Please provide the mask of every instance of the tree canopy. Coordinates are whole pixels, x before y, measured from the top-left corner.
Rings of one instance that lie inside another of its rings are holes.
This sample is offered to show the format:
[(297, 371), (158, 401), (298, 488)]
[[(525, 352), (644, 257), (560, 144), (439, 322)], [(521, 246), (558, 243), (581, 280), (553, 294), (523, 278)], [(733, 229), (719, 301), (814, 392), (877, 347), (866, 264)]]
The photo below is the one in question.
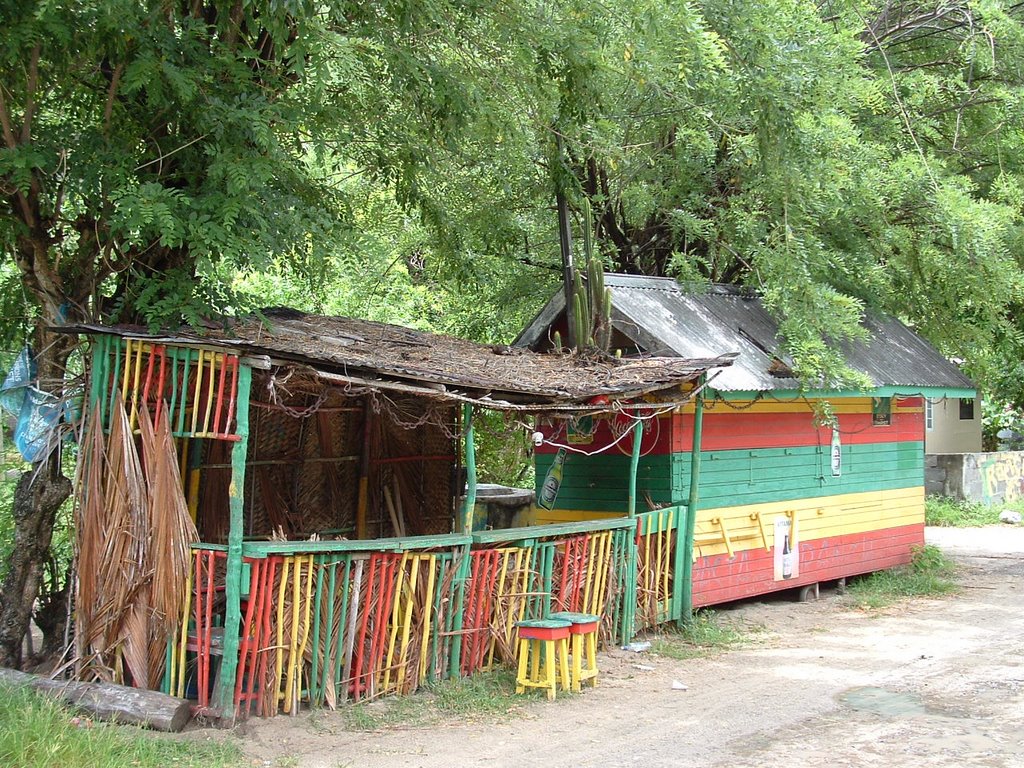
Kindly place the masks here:
[(487, 340), (507, 341), (559, 283), (560, 265), (553, 199), (560, 189), (578, 214), (586, 197), (595, 213), (599, 249), (609, 270), (753, 285), (779, 317), (797, 368), (809, 383), (846, 375), (827, 341), (860, 333), (856, 321), (868, 306), (897, 314), (969, 369), (996, 396), (1024, 407), (1021, 216), (1024, 199), (1024, 8), (1002, 0), (790, 0), (691, 2), (636, 0), (309, 2), (305, 0), (0, 0), (0, 292), (4, 336), (13, 341), (32, 329), (43, 378), (60, 387), (69, 346), (46, 329), (68, 316), (172, 324), (273, 303), (402, 322)]

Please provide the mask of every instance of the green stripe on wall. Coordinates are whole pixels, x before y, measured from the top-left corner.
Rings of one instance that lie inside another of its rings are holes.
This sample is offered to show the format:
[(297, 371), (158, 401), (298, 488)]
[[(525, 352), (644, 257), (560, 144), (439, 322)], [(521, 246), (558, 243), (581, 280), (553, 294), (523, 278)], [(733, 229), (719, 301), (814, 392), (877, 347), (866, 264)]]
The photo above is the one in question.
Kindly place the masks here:
[[(627, 513), (630, 456), (613, 453), (586, 456), (570, 453), (563, 468), (563, 478), (556, 501), (555, 509), (575, 509)], [(638, 496), (637, 511), (647, 511), (646, 499), (648, 495), (656, 503), (673, 504), (672, 466), (674, 457), (663, 454), (641, 457), (638, 472), (637, 490)], [(536, 479), (538, 493), (554, 458), (553, 454), (538, 454), (536, 458)]]
[[(924, 444), (916, 440), (895, 442), (843, 446), (842, 477), (831, 477), (830, 446), (704, 452), (701, 473), (700, 494), (702, 506), (713, 507), (759, 503), (920, 486), (924, 483)], [(629, 456), (601, 454), (594, 456), (571, 455), (564, 468), (563, 479), (556, 504), (557, 509), (625, 512), (628, 492)], [(685, 503), (689, 488), (689, 452), (642, 458), (638, 473), (638, 508), (643, 511), (648, 495), (655, 503)], [(550, 454), (537, 456), (537, 483), (542, 483), (553, 458)]]

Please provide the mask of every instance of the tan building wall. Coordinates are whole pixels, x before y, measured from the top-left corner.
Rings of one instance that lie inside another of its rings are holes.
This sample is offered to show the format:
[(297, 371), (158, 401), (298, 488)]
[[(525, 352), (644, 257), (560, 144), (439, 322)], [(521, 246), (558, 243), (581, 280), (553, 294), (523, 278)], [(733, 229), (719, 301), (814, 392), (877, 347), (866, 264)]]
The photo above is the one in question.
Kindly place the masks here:
[(967, 453), (980, 452), (982, 448), (981, 398), (977, 397), (972, 400), (965, 400), (962, 405), (960, 398), (944, 398), (940, 400), (926, 400), (925, 413), (925, 454)]

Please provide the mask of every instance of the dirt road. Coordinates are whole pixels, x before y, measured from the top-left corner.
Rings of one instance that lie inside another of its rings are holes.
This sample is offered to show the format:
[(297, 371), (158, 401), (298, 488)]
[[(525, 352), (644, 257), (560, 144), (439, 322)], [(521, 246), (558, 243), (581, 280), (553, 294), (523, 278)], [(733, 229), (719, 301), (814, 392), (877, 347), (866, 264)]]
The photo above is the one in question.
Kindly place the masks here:
[[(344, 732), (336, 715), (319, 716), (314, 724), (303, 718), (254, 721), (243, 738), (243, 748), (256, 764), (332, 768), (344, 766), (645, 766), (798, 767), (875, 766), (894, 768), (957, 766), (1024, 766), (1024, 527), (929, 531), (928, 536), (962, 564), (960, 594), (940, 600), (912, 600), (886, 612), (858, 612), (833, 592), (823, 592), (821, 601), (801, 604), (784, 600), (748, 604), (722, 612), (723, 620), (758, 630), (750, 647), (711, 658), (682, 661), (616, 650), (603, 657), (600, 687), (570, 699), (529, 705), (526, 717), (498, 723), (364, 733)], [(673, 681), (685, 683), (687, 690), (674, 690)]]

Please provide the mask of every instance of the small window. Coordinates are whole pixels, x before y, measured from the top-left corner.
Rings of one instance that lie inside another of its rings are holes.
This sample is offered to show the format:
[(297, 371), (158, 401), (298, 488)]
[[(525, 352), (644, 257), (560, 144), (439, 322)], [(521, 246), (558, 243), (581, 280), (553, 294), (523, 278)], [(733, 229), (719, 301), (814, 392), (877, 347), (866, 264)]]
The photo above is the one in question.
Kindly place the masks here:
[(932, 431), (934, 427), (934, 404), (931, 400), (925, 399), (925, 425), (926, 431)]
[(959, 402), (959, 416), (960, 420), (974, 420), (974, 398), (961, 398)]
[(875, 426), (887, 426), (891, 425), (891, 398), (872, 398), (872, 424)]

